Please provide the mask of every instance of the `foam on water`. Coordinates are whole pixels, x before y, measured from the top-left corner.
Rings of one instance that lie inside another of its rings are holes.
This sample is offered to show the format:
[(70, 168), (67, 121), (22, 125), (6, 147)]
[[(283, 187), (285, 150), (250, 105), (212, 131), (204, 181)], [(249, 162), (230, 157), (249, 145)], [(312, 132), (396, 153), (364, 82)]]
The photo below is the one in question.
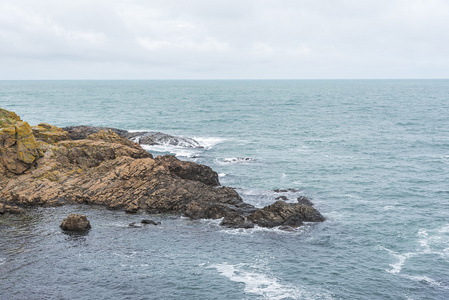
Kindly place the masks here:
[(194, 148), (186, 148), (168, 145), (149, 145), (141, 144), (140, 146), (147, 151), (151, 153), (155, 152), (158, 153), (168, 153), (173, 154), (178, 157), (183, 157), (192, 158), (200, 154), (201, 154), (201, 150)]
[(244, 292), (248, 294), (253, 294), (261, 296), (267, 299), (332, 299), (331, 295), (315, 294), (293, 285), (280, 283), (278, 279), (275, 276), (261, 272), (260, 268), (246, 264), (241, 264), (233, 265), (226, 263), (221, 264), (216, 264), (208, 266), (208, 268), (214, 268), (218, 271), (220, 275), (227, 277), (231, 281), (245, 284), (244, 285)]
[(227, 139), (216, 137), (193, 137), (193, 139), (197, 141), (200, 145), (206, 149), (211, 149), (216, 145), (225, 141)]
[(425, 283), (431, 286), (436, 288), (440, 288), (445, 290), (449, 290), (449, 285), (446, 283), (439, 281), (433, 279), (427, 276), (416, 276), (402, 275), (402, 277), (416, 282), (420, 282)]

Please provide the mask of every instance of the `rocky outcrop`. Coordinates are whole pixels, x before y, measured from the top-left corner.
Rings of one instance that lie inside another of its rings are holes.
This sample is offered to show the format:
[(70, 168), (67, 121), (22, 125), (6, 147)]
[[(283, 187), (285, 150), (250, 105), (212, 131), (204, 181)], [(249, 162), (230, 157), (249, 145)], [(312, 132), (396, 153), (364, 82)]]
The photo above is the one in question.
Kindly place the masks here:
[(42, 154), (34, 137), (30, 125), (26, 122), (22, 121), (16, 114), (0, 108), (0, 172), (5, 173), (21, 174), (33, 166), (36, 161)]
[(263, 227), (289, 226), (296, 227), (301, 226), (305, 222), (323, 222), (324, 218), (317, 210), (310, 206), (302, 205), (298, 203), (288, 203), (279, 200), (274, 203), (256, 211), (250, 214), (247, 218), (249, 221)]
[(60, 226), (61, 229), (67, 231), (72, 231), (83, 232), (88, 230), (91, 229), (90, 221), (89, 221), (85, 215), (77, 214), (70, 214), (68, 217), (63, 220)]
[(97, 133), (100, 131), (112, 131), (122, 137), (133, 141), (139, 144), (150, 145), (167, 145), (188, 148), (203, 148), (198, 141), (191, 138), (175, 136), (170, 135), (159, 132), (152, 132), (146, 131), (136, 132), (132, 132), (115, 128), (107, 127), (97, 127), (81, 125), (79, 126), (69, 126), (62, 129), (66, 131), (70, 134), (72, 140), (78, 140), (87, 138), (90, 134)]
[[(1, 109), (0, 122), (0, 202), (3, 206), (2, 213), (8, 211), (3, 207), (20, 206), (52, 206), (74, 203), (102, 205), (111, 209), (121, 209), (130, 213), (141, 212), (183, 215), (193, 219), (213, 219), (224, 218), (222, 226), (246, 228), (256, 225), (270, 227), (284, 225), (298, 226), (303, 221), (323, 221), (322, 216), (312, 207), (299, 204), (287, 204), (281, 201), (260, 210), (244, 202), (234, 189), (220, 186), (217, 173), (207, 166), (180, 160), (173, 156), (159, 156), (155, 158), (136, 143), (120, 136), (116, 130), (109, 129), (105, 130), (91, 127), (86, 130), (65, 131), (57, 127), (42, 123), (32, 128), (13, 113)], [(321, 217), (310, 218), (314, 214)]]

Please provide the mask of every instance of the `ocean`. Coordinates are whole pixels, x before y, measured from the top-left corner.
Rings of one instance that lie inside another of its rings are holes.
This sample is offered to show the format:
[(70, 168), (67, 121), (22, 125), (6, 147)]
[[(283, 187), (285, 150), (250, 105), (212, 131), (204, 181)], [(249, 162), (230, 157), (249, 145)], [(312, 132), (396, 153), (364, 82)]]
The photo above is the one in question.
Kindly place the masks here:
[[(219, 174), (221, 184), (235, 188), (245, 201), (259, 207), (273, 203), (276, 197), (285, 196), (292, 203), (301, 195), (309, 197), (327, 220), (322, 223), (311, 223), (290, 232), (276, 228), (230, 229), (219, 227), (220, 220), (194, 220), (170, 215), (132, 215), (99, 207), (76, 205), (51, 208), (30, 208), (25, 215), (0, 215), (0, 299), (449, 299), (449, 80), (242, 80), (162, 81), (0, 81), (0, 107), (13, 111), (32, 125), (44, 122), (59, 126), (80, 125), (105, 126), (137, 131), (148, 130), (196, 139), (204, 148), (189, 148), (173, 146), (143, 146), (154, 155), (172, 154), (181, 159), (208, 165)], [(93, 228), (87, 235), (67, 235), (57, 226), (71, 212), (86, 214)], [(128, 228), (128, 223), (137, 222), (144, 218), (160, 221), (162, 225), (142, 228)], [(284, 192), (275, 189), (291, 189)]]

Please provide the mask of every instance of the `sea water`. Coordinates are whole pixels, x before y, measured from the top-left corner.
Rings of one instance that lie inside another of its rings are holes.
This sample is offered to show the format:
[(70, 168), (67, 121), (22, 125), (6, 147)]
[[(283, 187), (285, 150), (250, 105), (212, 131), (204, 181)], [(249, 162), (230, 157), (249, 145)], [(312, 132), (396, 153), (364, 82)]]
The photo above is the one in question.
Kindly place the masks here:
[[(80, 125), (106, 126), (130, 130), (149, 130), (196, 139), (204, 148), (197, 149), (164, 145), (143, 147), (155, 155), (172, 154), (179, 158), (211, 166), (219, 175), (221, 184), (234, 187), (246, 202), (260, 207), (273, 203), (279, 195), (294, 203), (299, 195), (310, 197), (326, 219), (325, 223), (308, 224), (294, 231), (282, 231), (277, 228), (231, 229), (219, 227), (220, 220), (193, 220), (171, 215), (131, 215), (98, 207), (78, 206), (28, 209), (25, 215), (0, 215), (0, 299), (449, 299), (449, 80), (269, 80), (263, 81), (0, 81), (0, 107), (15, 112), (32, 125), (44, 122), (59, 126)], [(72, 212), (88, 215), (93, 228), (87, 235), (66, 235), (58, 227), (62, 219)], [(144, 218), (160, 221), (162, 225), (128, 229), (128, 223), (137, 222)], [(274, 189), (292, 189), (275, 193)]]

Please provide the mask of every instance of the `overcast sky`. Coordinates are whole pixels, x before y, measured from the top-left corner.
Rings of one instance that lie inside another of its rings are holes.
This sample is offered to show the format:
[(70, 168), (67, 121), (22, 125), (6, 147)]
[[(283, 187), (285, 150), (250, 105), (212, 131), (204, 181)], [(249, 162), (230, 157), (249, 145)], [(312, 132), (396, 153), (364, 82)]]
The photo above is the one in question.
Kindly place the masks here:
[(152, 1), (100, 0), (28, 0), (1, 0), (0, 5), (0, 79), (279, 79), (364, 78), (449, 78), (449, 0), (221, 0), (191, 0), (187, 1), (165, 0)]

